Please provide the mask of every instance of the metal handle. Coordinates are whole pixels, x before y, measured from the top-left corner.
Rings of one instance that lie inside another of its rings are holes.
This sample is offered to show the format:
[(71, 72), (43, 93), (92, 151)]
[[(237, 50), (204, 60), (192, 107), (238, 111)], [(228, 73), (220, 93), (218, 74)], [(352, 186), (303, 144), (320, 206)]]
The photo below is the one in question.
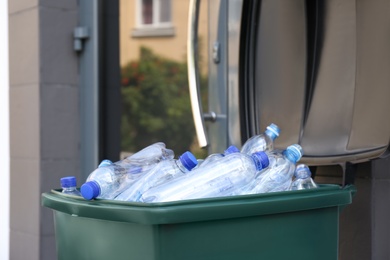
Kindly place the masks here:
[(198, 28), (199, 12), (200, 0), (190, 0), (189, 11), (187, 42), (187, 52), (188, 74), (190, 96), (192, 111), (193, 116), (198, 140), (200, 147), (206, 147), (208, 143), (205, 130), (201, 102), (199, 92), (200, 87), (199, 80), (199, 72), (197, 66), (196, 58), (198, 57), (197, 53), (198, 49), (197, 47), (198, 43)]

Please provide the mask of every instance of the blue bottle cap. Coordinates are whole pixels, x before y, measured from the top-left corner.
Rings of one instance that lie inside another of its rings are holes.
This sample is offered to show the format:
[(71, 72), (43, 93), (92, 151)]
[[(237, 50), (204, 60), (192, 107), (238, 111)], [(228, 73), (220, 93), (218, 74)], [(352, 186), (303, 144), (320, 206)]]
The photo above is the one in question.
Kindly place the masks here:
[(76, 187), (76, 178), (73, 176), (67, 176), (69, 177), (64, 177), (60, 179), (61, 185), (61, 187), (67, 188), (72, 187)]
[(297, 178), (301, 179), (305, 179), (311, 177), (311, 173), (310, 169), (307, 165), (303, 164), (299, 164), (296, 168), (294, 175)]
[(184, 153), (179, 157), (179, 159), (186, 169), (189, 170), (193, 169), (198, 163), (197, 159), (195, 157), (191, 152), (188, 151)]
[(232, 145), (230, 146), (224, 151), (224, 155), (230, 154), (233, 153), (237, 153), (241, 151), (236, 147), (237, 146)]
[(299, 161), (301, 158), (303, 154), (303, 150), (301, 146), (297, 144), (293, 144), (293, 145), (288, 146), (286, 150), (283, 153), (289, 160), (295, 163)]
[(110, 160), (106, 159), (104, 160), (102, 160), (98, 167), (102, 167), (111, 165), (112, 164), (114, 163)]
[(95, 199), (95, 198), (99, 196), (100, 192), (100, 188), (98, 184), (97, 183), (93, 181), (90, 181), (83, 184), (80, 189), (82, 196), (87, 200)]
[(256, 164), (256, 168), (258, 171), (268, 167), (269, 165), (269, 160), (268, 156), (265, 152), (261, 151), (262, 152), (256, 152), (251, 155), (251, 156), (254, 160)]
[(267, 134), (272, 140), (276, 139), (279, 135), (280, 133), (280, 129), (276, 124), (272, 123), (266, 128), (265, 134)]

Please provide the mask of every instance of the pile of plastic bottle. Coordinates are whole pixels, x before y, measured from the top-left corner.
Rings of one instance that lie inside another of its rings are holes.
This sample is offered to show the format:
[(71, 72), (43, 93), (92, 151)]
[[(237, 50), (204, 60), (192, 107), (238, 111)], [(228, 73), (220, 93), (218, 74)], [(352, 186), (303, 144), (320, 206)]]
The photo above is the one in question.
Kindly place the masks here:
[(187, 151), (175, 159), (173, 150), (166, 148), (165, 144), (161, 142), (153, 144), (118, 162), (112, 162), (108, 160), (103, 160), (95, 171), (91, 173), (80, 189), (81, 193), (76, 189), (76, 181), (74, 177), (66, 177), (61, 179), (61, 183), (64, 193), (83, 197), (89, 201), (96, 198), (148, 203), (231, 196), (316, 188), (316, 184), (311, 177), (309, 166), (302, 164), (297, 164), (303, 154), (302, 147), (296, 143), (283, 150), (274, 150), (274, 142), (280, 133), (279, 127), (273, 123), (267, 127), (264, 133), (252, 137), (245, 142), (241, 150), (234, 146), (230, 146), (222, 153), (212, 154), (203, 159), (197, 159), (192, 153)]

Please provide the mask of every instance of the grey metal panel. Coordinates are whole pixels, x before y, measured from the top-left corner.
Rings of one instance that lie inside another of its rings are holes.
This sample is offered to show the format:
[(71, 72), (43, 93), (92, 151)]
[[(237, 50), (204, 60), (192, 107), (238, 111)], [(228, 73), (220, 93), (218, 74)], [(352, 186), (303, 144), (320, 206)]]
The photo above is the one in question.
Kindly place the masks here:
[(304, 128), (301, 144), (304, 148), (305, 156), (328, 156), (340, 154), (345, 154), (351, 130), (354, 100), (356, 73), (356, 5), (355, 0), (332, 0), (325, 2), (324, 9), (325, 16), (323, 20), (324, 26), (322, 48), (319, 58), (320, 61), (315, 79), (313, 95), (310, 108)]
[(228, 116), (227, 126), (228, 132), (228, 144), (235, 144), (240, 143), (241, 135), (240, 129), (241, 121), (240, 117), (239, 88), (239, 81), (238, 83), (239, 75), (239, 57), (240, 39), (240, 35), (242, 7), (242, 0), (230, 0), (228, 3), (228, 37), (228, 46), (227, 46), (229, 55), (228, 60), (228, 80), (227, 84), (228, 102), (227, 114)]
[(390, 53), (389, 49), (390, 41), (389, 37), (390, 27), (390, 6), (389, 1), (383, 0), (373, 0), (369, 1), (357, 1), (357, 55), (356, 78), (355, 105), (353, 113), (352, 130), (347, 149), (352, 150), (365, 149), (370, 146), (377, 148), (388, 144), (390, 139), (390, 117), (388, 113), (390, 112)]
[(278, 147), (286, 147), (291, 144), (299, 142), (301, 127), (304, 115), (306, 68), (306, 31), (305, 8), (305, 1), (301, 0), (297, 1), (270, 0), (262, 1), (260, 9), (256, 51), (255, 86), (254, 92), (255, 98), (255, 113), (257, 124), (257, 133), (262, 133), (270, 123), (276, 123), (281, 129), (281, 134), (276, 143)]
[[(360, 162), (379, 157), (386, 151), (390, 138), (390, 121), (387, 114), (390, 109), (390, 86), (390, 52), (386, 50), (390, 44), (390, 7), (385, 0), (362, 1), (352, 0), (307, 1), (303, 0), (288, 1), (276, 0), (264, 0), (259, 3), (258, 21), (252, 25), (256, 28), (256, 46), (247, 58), (255, 57), (253, 67), (254, 72), (244, 73), (244, 77), (253, 77), (255, 87), (239, 85), (238, 79), (239, 63), (237, 56), (242, 48), (251, 48), (252, 45), (238, 46), (242, 27), (240, 23), (241, 8), (244, 1), (229, 1), (228, 12), (228, 53), (226, 58), (221, 54), (221, 59), (228, 64), (227, 94), (222, 83), (226, 78), (224, 70), (212, 70), (210, 86), (217, 86), (218, 90), (212, 89), (210, 95), (210, 105), (212, 112), (224, 106), (225, 94), (228, 102), (226, 128), (228, 144), (240, 145), (240, 130), (245, 129), (250, 135), (262, 133), (268, 124), (272, 122), (278, 124), (283, 131), (276, 142), (276, 148), (282, 149), (293, 143), (302, 144), (305, 153), (302, 162), (314, 165), (341, 164), (347, 162)], [(210, 124), (209, 130), (212, 152), (220, 151), (222, 142), (215, 139), (218, 133), (223, 133), (223, 125)], [(240, 88), (249, 88), (243, 100), (238, 98)], [(224, 26), (220, 25), (219, 31), (225, 31)], [(244, 110), (245, 118), (238, 111)], [(244, 9), (244, 14), (253, 11)], [(250, 79), (246, 84), (252, 84)], [(247, 37), (250, 41), (255, 38)]]
[[(217, 116), (216, 120), (213, 122), (207, 122), (207, 128), (209, 139), (212, 140), (208, 148), (208, 153), (214, 153), (222, 151), (228, 146), (227, 139), (228, 132), (227, 121), (227, 69), (228, 63), (227, 24), (228, 1), (213, 0), (208, 2), (209, 12), (208, 16), (209, 22), (209, 74), (209, 104), (208, 102), (209, 111), (215, 112)], [(215, 43), (219, 43), (219, 60), (216, 62), (213, 57), (212, 53)]]
[[(281, 126), (282, 132), (276, 143), (276, 147), (282, 149), (293, 143), (301, 143), (305, 153), (302, 162), (314, 165), (339, 164), (346, 162), (361, 162), (375, 158), (384, 153), (389, 143), (390, 131), (390, 122), (388, 114), (390, 110), (390, 89), (389, 84), (390, 56), (387, 50), (390, 45), (390, 15), (388, 1), (379, 0), (371, 1), (341, 0), (317, 1), (262, 1), (258, 22), (255, 71), (256, 86), (254, 90), (255, 99), (254, 110), (257, 132), (263, 132), (266, 126), (272, 122)], [(308, 11), (308, 4), (317, 4), (314, 15)], [(311, 26), (309, 16), (316, 19), (316, 26)]]
[(378, 157), (385, 151), (389, 143), (390, 129), (390, 122), (388, 114), (390, 107), (388, 100), (390, 96), (389, 78), (390, 62), (390, 56), (387, 50), (390, 43), (388, 35), (390, 27), (390, 20), (388, 2), (379, 0), (375, 1), (335, 0), (325, 2), (324, 9), (324, 28), (321, 54), (313, 97), (307, 121), (304, 127), (302, 142), (306, 155), (304, 161), (317, 164), (340, 163), (347, 161), (358, 162), (364, 161)]
[(210, 37), (209, 49), (213, 50), (215, 43), (219, 43), (219, 60), (216, 62), (210, 50), (209, 61), (209, 110), (216, 113), (216, 121), (208, 123), (208, 134), (211, 140), (209, 148), (209, 153), (214, 153), (222, 151), (230, 144), (239, 144), (241, 139), (240, 127), (239, 88), (238, 77), (240, 37), (242, 0), (238, 0), (224, 1), (217, 0), (213, 1), (209, 1), (209, 39)]

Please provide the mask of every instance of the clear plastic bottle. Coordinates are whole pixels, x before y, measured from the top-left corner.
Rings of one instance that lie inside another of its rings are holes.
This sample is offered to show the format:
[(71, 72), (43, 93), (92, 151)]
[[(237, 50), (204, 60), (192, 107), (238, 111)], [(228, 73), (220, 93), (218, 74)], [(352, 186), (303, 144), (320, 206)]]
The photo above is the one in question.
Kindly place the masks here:
[(205, 198), (227, 196), (232, 195), (236, 189), (253, 181), (257, 172), (267, 167), (269, 162), (266, 153), (262, 152), (257, 152), (252, 155), (248, 155), (240, 153), (232, 153), (221, 158), (210, 164), (192, 171), (190, 175), (183, 176), (173, 181), (149, 190), (143, 194), (140, 201), (145, 202), (161, 202), (174, 201), (188, 199)]
[(217, 153), (211, 154), (208, 156), (202, 161), (199, 161), (198, 159), (198, 164), (197, 168), (203, 167), (219, 159), (220, 158), (232, 153), (237, 153), (241, 151), (235, 146), (231, 145), (223, 152), (225, 153)]
[(311, 177), (311, 172), (308, 166), (304, 164), (299, 164), (296, 168), (294, 175), (295, 178), (292, 183), (290, 187), (290, 190), (296, 190), (311, 189), (318, 188), (317, 184), (314, 181)]
[(88, 200), (96, 198), (113, 199), (120, 193), (144, 174), (154, 168), (157, 164), (159, 162), (163, 160), (173, 159), (175, 153), (171, 150), (166, 148), (164, 143), (155, 143), (124, 159), (114, 163), (109, 160), (104, 160), (100, 163), (99, 167), (92, 172), (88, 177), (85, 183), (81, 187), (81, 193), (84, 198)]
[(254, 194), (261, 193), (274, 192), (288, 190), (291, 184), (294, 173), (296, 168), (296, 164), (301, 158), (303, 154), (302, 146), (296, 144), (288, 146), (284, 151), (277, 151), (267, 152), (269, 159), (269, 167), (264, 171), (259, 174), (254, 182), (248, 186), (243, 189), (239, 194)]
[(242, 147), (241, 152), (241, 153), (250, 154), (261, 151), (272, 151), (274, 148), (274, 140), (278, 137), (280, 133), (280, 129), (277, 125), (272, 123), (268, 126), (263, 134), (253, 136), (246, 141)]
[(185, 175), (185, 174), (193, 169), (198, 163), (197, 159), (195, 157), (192, 153), (187, 151), (180, 156), (178, 160), (166, 160), (161, 162), (153, 169), (143, 176), (137, 181), (116, 197), (115, 200), (130, 201), (138, 201), (143, 193), (152, 188), (163, 184), (171, 181), (179, 176)]
[(174, 154), (173, 150), (169, 149), (167, 149), (165, 144), (162, 142), (158, 142), (148, 146), (123, 160), (122, 161), (123, 164), (129, 163), (141, 165), (148, 165), (157, 163), (165, 159), (172, 159), (174, 158)]
[(70, 195), (81, 196), (81, 194), (77, 189), (77, 182), (75, 177), (73, 176), (67, 176), (69, 177), (64, 177), (60, 179), (60, 181), (62, 189), (62, 193)]

